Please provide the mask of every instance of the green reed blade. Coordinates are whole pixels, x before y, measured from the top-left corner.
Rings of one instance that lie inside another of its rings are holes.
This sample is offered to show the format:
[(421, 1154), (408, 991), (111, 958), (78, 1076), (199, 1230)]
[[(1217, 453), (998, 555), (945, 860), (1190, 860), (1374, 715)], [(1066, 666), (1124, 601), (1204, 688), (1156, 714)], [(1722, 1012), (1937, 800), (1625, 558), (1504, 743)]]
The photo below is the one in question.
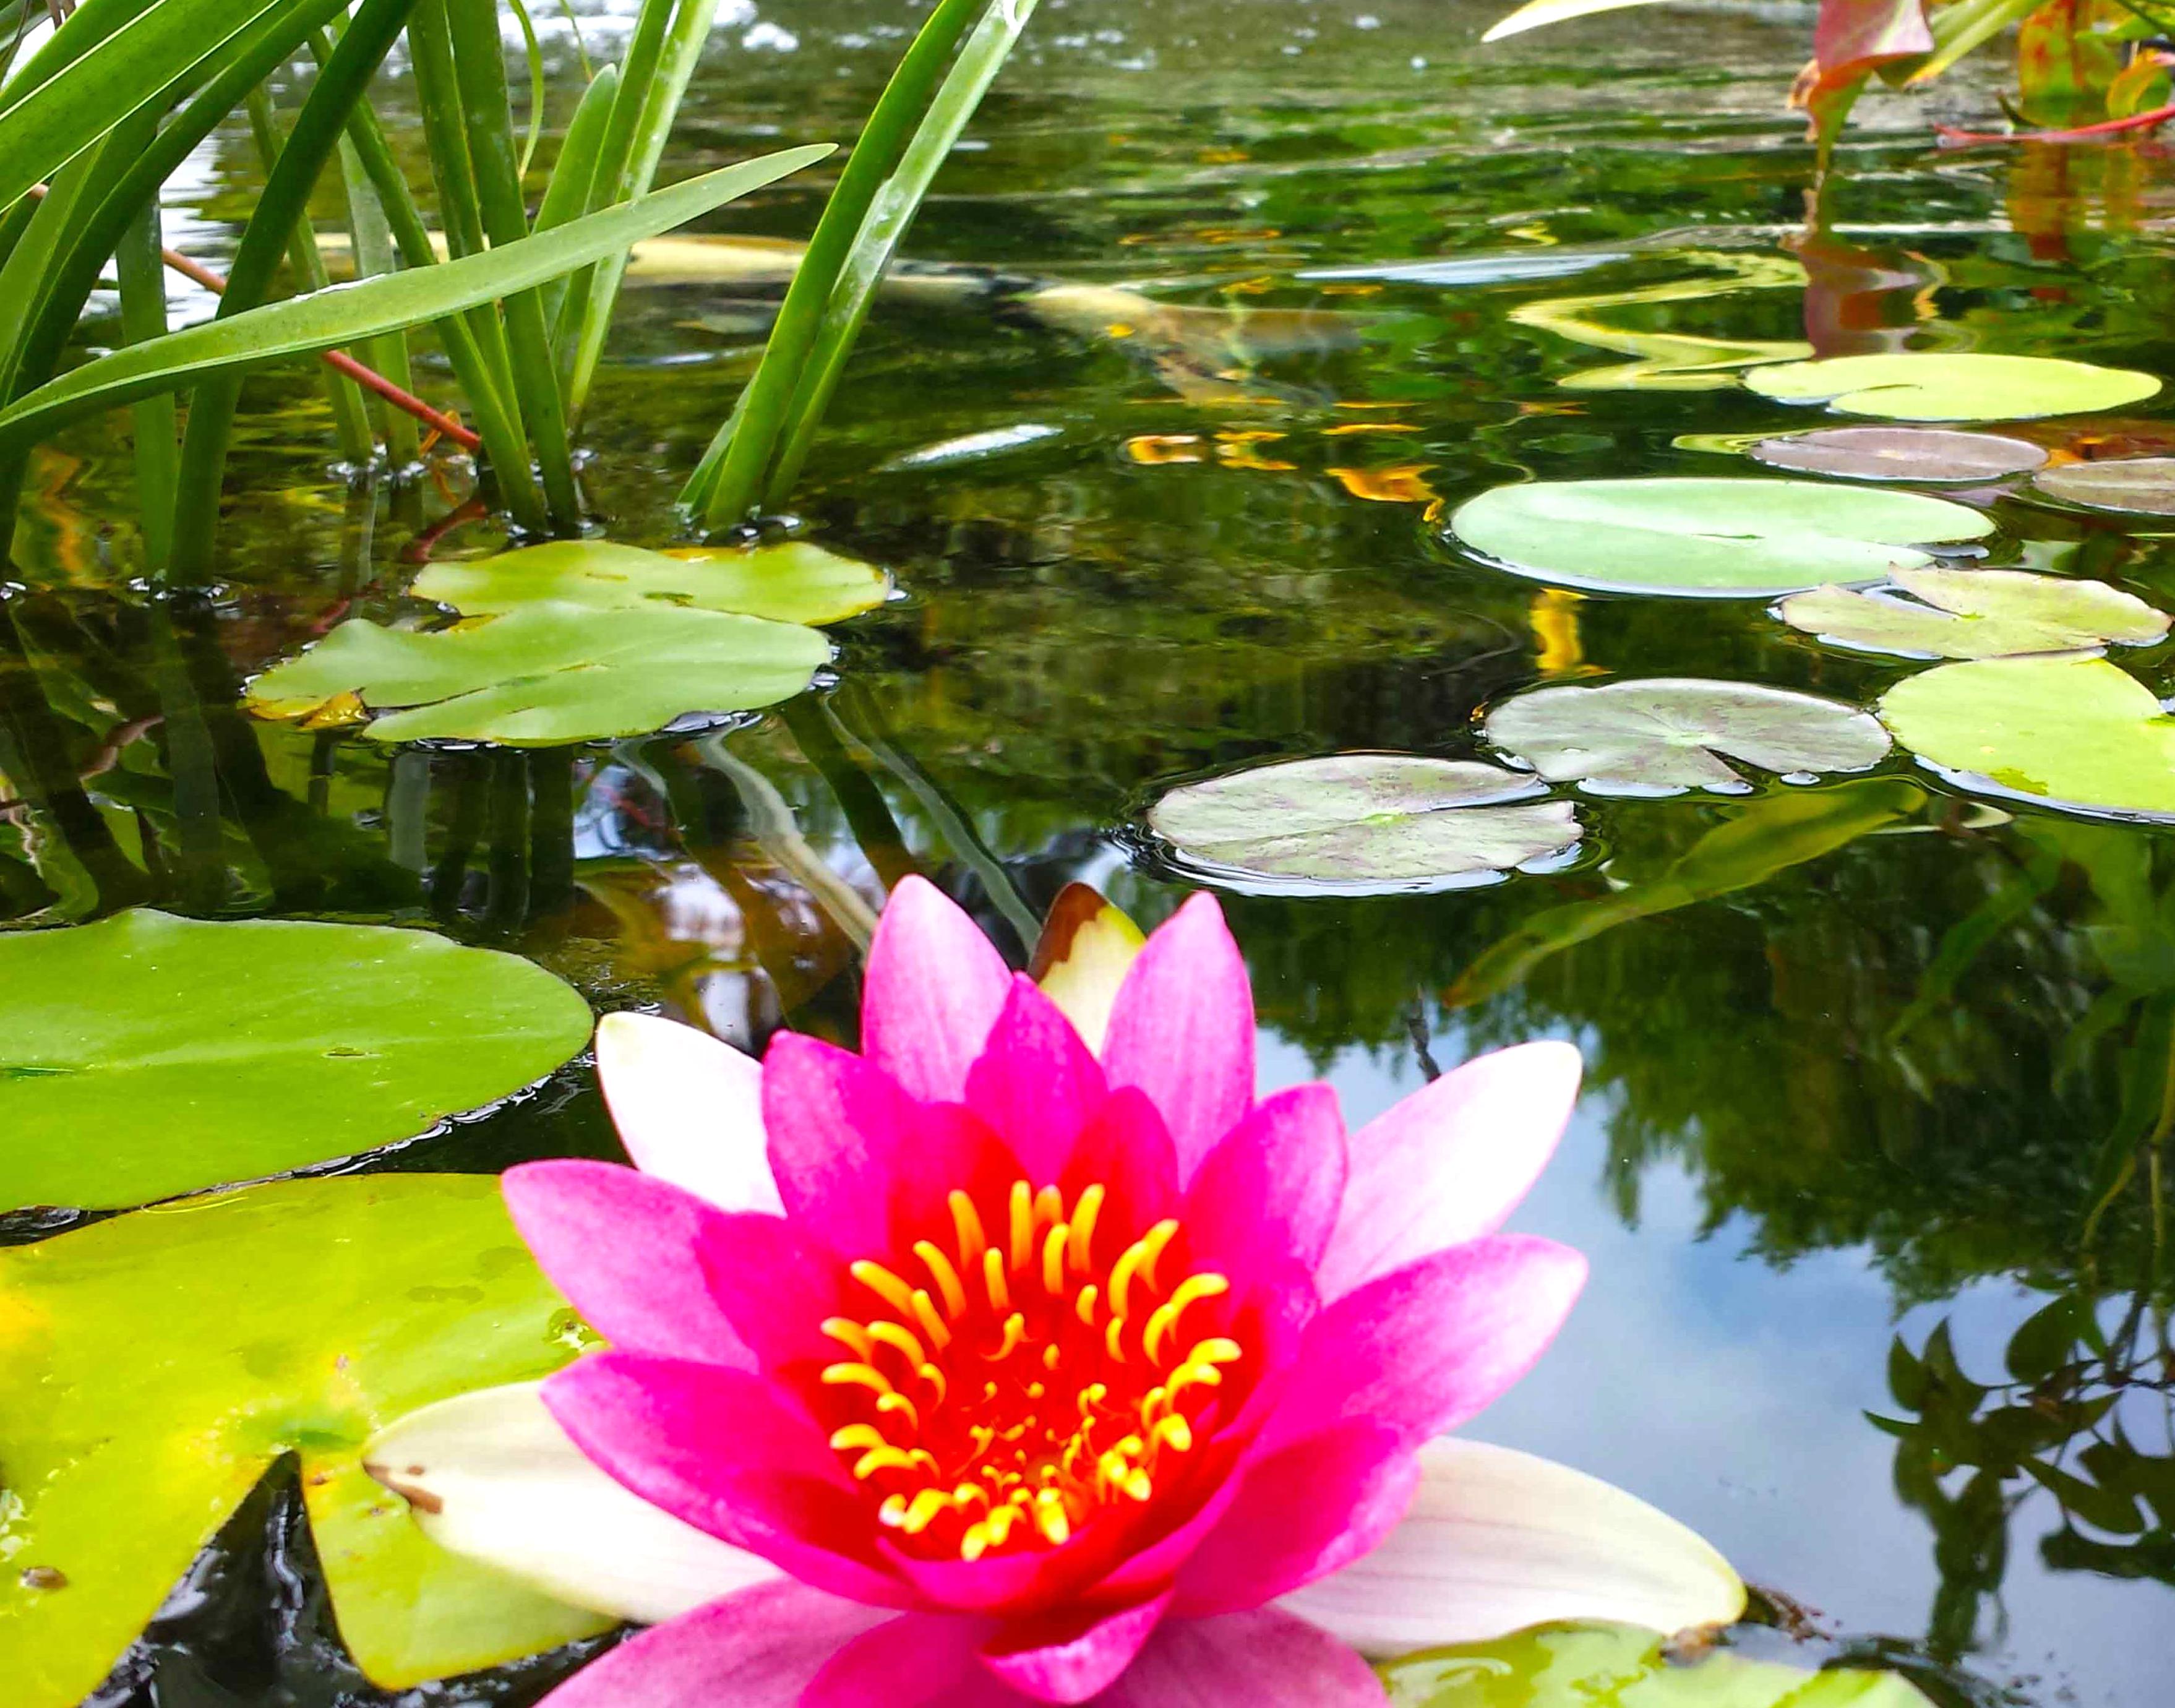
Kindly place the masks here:
[[(356, 279), (380, 276), (399, 271), (399, 259), (382, 200), (365, 171), (353, 141), (351, 133), (341, 138), (337, 167), (349, 212), (349, 225)], [(385, 441), (388, 466), (396, 474), (420, 463), (420, 429), (414, 416), (381, 400), (373, 412)], [(404, 390), (415, 389), (407, 335), (393, 332), (373, 339), (365, 348), (367, 364)]]
[(543, 133), (547, 100), (546, 73), (540, 43), (530, 12), (523, 0), (507, 0), (523, 37), (525, 57), (529, 77), (529, 123), (520, 157), (518, 172), (524, 180), (532, 167)]
[[(155, 577), (162, 572), (169, 559), (178, 469), (177, 411), (171, 394), (144, 399), (133, 405), (134, 466), (144, 534), (146, 567)], [(167, 334), (167, 320), (161, 211), (155, 202), (144, 205), (117, 250), (122, 329), (127, 344), (138, 345), (154, 342)]]
[[(552, 230), (588, 213), (595, 203), (595, 184), (600, 144), (616, 100), (619, 79), (616, 67), (606, 65), (591, 80), (572, 117), (538, 209), (534, 228), (538, 233)], [(555, 353), (563, 350), (565, 307), (569, 300), (570, 279), (554, 279), (544, 290), (545, 312), (553, 331)]]

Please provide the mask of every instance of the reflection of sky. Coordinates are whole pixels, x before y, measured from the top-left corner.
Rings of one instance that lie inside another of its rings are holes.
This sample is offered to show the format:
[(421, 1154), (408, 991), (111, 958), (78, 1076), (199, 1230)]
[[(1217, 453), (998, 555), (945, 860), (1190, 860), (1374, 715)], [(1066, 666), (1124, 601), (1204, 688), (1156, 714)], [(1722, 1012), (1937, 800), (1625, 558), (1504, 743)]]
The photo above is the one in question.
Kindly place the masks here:
[[(2007, 1284), (1984, 1283), (1944, 1306), (1894, 1318), (1887, 1287), (1858, 1250), (1815, 1255), (1781, 1271), (1744, 1255), (1742, 1228), (1731, 1224), (1702, 1240), (1697, 1182), (1674, 1163), (1651, 1166), (1641, 1178), (1641, 1225), (1635, 1233), (1620, 1222), (1604, 1189), (1605, 1109), (1596, 1098), (1581, 1107), (1558, 1159), (1512, 1225), (1575, 1244), (1592, 1261), (1592, 1282), (1562, 1337), (1536, 1372), (1473, 1428), (1473, 1434), (1565, 1461), (1630, 1489), (1700, 1530), (1753, 1581), (1771, 1586), (1816, 1609), (1842, 1635), (1923, 1638), (1938, 1583), (1930, 1527), (1892, 1494), (1890, 1441), (1863, 1419), (1865, 1410), (1890, 1409), (1885, 1375), (1888, 1345), (1898, 1327), (1915, 1347), (1947, 1311), (1967, 1374), (1993, 1375), (2008, 1332), (2031, 1307)], [(1977, 1668), (1999, 1684), (2037, 1678), (2039, 1696), (2100, 1708), (2147, 1708), (2167, 1700), (2175, 1640), (2166, 1587), (2045, 1570), (2036, 1554), (2039, 1536), (2053, 1523), (2052, 1503), (2037, 1497), (2012, 1522), (2005, 1640)], [(1411, 1064), (1390, 1067), (1354, 1050), (1328, 1072), (1354, 1129), (1422, 1082)], [(1277, 1087), (1313, 1076), (1302, 1054), (1264, 1035), (1262, 1083)], [(1461, 1058), (1455, 1036), (1438, 1037), (1434, 1053), (1447, 1066)]]

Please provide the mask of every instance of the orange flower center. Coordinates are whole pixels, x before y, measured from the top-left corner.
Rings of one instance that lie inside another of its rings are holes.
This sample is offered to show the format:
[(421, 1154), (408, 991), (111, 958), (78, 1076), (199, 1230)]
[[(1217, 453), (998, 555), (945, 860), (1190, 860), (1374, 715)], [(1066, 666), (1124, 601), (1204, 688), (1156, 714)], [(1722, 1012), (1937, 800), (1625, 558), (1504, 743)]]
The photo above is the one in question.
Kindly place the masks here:
[(829, 1440), (878, 1500), (881, 1521), (919, 1555), (963, 1558), (1062, 1544), (1105, 1509), (1144, 1505), (1196, 1449), (1198, 1423), (1244, 1351), (1212, 1320), (1212, 1303), (1231, 1291), (1226, 1277), (1205, 1272), (1174, 1278), (1162, 1272), (1180, 1223), (1161, 1221), (1105, 1264), (1113, 1239), (1098, 1224), (1107, 1195), (1103, 1185), (1088, 1185), (1070, 1207), (1055, 1186), (1036, 1193), (1025, 1180), (1013, 1184), (1002, 1216), (987, 1220), (967, 1192), (950, 1193), (951, 1241), (917, 1241), (909, 1275), (862, 1260), (849, 1272), (881, 1308), (865, 1321), (833, 1317), (822, 1328), (850, 1355), (821, 1372), (847, 1418)]

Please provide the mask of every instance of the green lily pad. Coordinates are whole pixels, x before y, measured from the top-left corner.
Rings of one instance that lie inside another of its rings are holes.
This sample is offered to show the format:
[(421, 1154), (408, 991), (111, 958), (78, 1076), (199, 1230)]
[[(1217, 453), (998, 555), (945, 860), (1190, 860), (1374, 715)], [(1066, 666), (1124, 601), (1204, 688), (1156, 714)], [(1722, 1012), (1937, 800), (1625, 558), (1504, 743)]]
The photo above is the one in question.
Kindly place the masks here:
[(698, 549), (666, 554), (598, 540), (556, 541), (479, 560), (433, 563), (415, 579), (411, 591), (471, 616), (499, 613), (553, 601), (598, 609), (642, 608), (654, 605), (729, 612), (791, 623), (820, 624), (840, 621), (881, 605), (891, 595), (892, 580), (885, 571), (799, 541), (736, 550)]
[(1762, 439), (1749, 447), (1749, 454), (1759, 462), (1790, 471), (1874, 481), (1967, 482), (1998, 480), (2041, 467), (2048, 460), (2046, 449), (2031, 442), (1995, 435), (1909, 427), (1837, 427)]
[(2175, 722), (2146, 686), (2105, 659), (2069, 656), (1990, 659), (1945, 665), (1913, 675), (1887, 691), (1879, 713), (1898, 741), (1970, 786), (1981, 778), (1996, 789), (2058, 805), (2141, 815), (2175, 815)]
[(1695, 789), (1741, 794), (1750, 787), (1728, 757), (1795, 778), (1825, 773), (1863, 771), (1885, 757), (1891, 745), (1879, 720), (1853, 708), (1819, 697), (1744, 683), (1665, 678), (1536, 690), (1506, 701), (1488, 714), (1483, 728), (1488, 739), (1525, 762), (1549, 781), (1575, 781), (1596, 794), (1660, 795)]
[(770, 705), (804, 691), (831, 653), (826, 637), (811, 627), (710, 610), (636, 607), (600, 610), (564, 603), (541, 603), (484, 621), (429, 632), (388, 629), (361, 620), (344, 623), (311, 648), (250, 684), (246, 702), (261, 716), (324, 723), (368, 721), (365, 732), (376, 740), (462, 740), (519, 746), (551, 746), (653, 733), (686, 713), (735, 712)]
[(1572, 848), (1580, 836), (1575, 808), (1568, 802), (1537, 800), (1534, 779), (1489, 765), (1386, 753), (1350, 753), (1306, 760), (1275, 762), (1171, 790), (1148, 811), (1147, 823), (1181, 858), (1207, 876), (1259, 885), (1301, 887), (1310, 892), (1377, 893), (1429, 888), (1490, 876)]
[(2062, 502), (2112, 512), (2175, 517), (2175, 458), (2155, 457), (2069, 464), (2042, 470), (2031, 483), (2037, 491)]
[(1928, 1699), (1908, 1680), (1896, 1673), (1846, 1668), (1811, 1671), (1719, 1650), (1688, 1662), (1665, 1652), (1665, 1639), (1653, 1633), (1621, 1626), (1568, 1625), (1542, 1628), (1493, 1642), (1438, 1650), (1385, 1669), (1393, 1708), (1928, 1708)]
[(2070, 579), (2017, 571), (1925, 568), (1896, 572), (1893, 579), (1904, 595), (1825, 588), (1785, 599), (1776, 614), (1796, 628), (1843, 647), (1906, 656), (1976, 659), (2103, 648), (2108, 642), (2146, 645), (2166, 637), (2171, 620), (2140, 599), (2097, 581)]
[(587, 1042), (592, 1016), (582, 996), (543, 969), (512, 955), (465, 947), (428, 932), (312, 923), (192, 920), (140, 910), (83, 927), (0, 935), (0, 1212), (35, 1206), (115, 1208), (355, 1155), (426, 1132), (447, 1115), (477, 1108), (522, 1089), (561, 1065)]
[(1974, 541), (1993, 531), (1992, 521), (1977, 511), (1937, 498), (1799, 480), (1700, 477), (1531, 483), (1494, 489), (1467, 502), (1451, 518), (1451, 529), (1467, 548), (1515, 572), (1554, 583), (1601, 589), (1711, 596), (1772, 596), (1828, 583), (1863, 583), (1884, 578), (1891, 568), (1928, 563), (1923, 543)]
[(2162, 382), (2150, 373), (2050, 358), (1982, 354), (1885, 353), (1782, 364), (1755, 369), (1745, 376), (1747, 388), (1770, 399), (1793, 403), (1824, 402), (1840, 413), (1909, 420), (2011, 420), (2111, 409), (2154, 396)]
[(491, 1178), (380, 1175), (289, 1182), (129, 1215), (0, 1255), (0, 1435), (8, 1486), (0, 1496), (8, 1570), (0, 1574), (0, 1670), (10, 1708), (72, 1708), (96, 1686), (204, 1546), (278, 1458), (300, 1453), (302, 1488), (342, 1638), (369, 1678), (389, 1690), (502, 1662), (594, 1632), (604, 1624), (436, 1548), (360, 1469), (360, 1448), (377, 1430), (417, 1407), (479, 1386), (544, 1376), (578, 1351), (579, 1331), (513, 1231)]

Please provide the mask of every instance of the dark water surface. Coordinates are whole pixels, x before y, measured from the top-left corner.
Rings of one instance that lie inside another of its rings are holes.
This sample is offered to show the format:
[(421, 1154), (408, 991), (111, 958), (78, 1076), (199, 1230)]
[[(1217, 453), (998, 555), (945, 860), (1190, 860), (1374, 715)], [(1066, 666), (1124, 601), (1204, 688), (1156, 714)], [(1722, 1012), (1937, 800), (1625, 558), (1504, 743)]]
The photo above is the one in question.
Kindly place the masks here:
[[(397, 614), (422, 533), (466, 496), (459, 480), (347, 491), (307, 373), (252, 385), (220, 583), (169, 612), (220, 756), (236, 833), (209, 868), (161, 854), (162, 737), (129, 735), (156, 646), (135, 565), (126, 436), (84, 431), (45, 454), (0, 640), (0, 773), (52, 805), (0, 819), (0, 921), (52, 924), (148, 899), (182, 911), (414, 923), (534, 956), (605, 1007), (654, 1003), (750, 1046), (781, 1023), (851, 1038), (857, 960), (813, 867), (880, 901), (882, 884), (919, 868), (968, 903), (1006, 946), (1068, 879), (1094, 881), (1150, 923), (1187, 891), (1133, 827), (1158, 786), (1250, 759), (1360, 747), (1476, 756), (1475, 712), (1532, 683), (1680, 675), (1765, 682), (1866, 702), (1915, 666), (1824, 650), (1748, 601), (1570, 599), (1460, 557), (1431, 517), (1516, 478), (1748, 472), (1735, 457), (1673, 442), (1803, 424), (1713, 364), (1913, 345), (2082, 357), (2175, 376), (2167, 235), (2175, 169), (2160, 151), (1939, 155), (1927, 121), (1993, 111), (1982, 88), (1868, 100), (1831, 189), (1832, 236), (1800, 242), (1813, 159), (1780, 100), (1809, 36), (1798, 8), (1655, 8), (1479, 50), (1489, 5), (1441, 0), (1049, 0), (909, 245), (915, 258), (981, 270), (880, 309), (803, 496), (810, 536), (892, 568), (903, 598), (843, 627), (837, 686), (709, 740), (670, 737), (543, 754), (405, 751), (247, 721), (230, 708), (240, 681), (350, 614)], [(1268, 1083), (1326, 1074), (1355, 1125), (1477, 1047), (1552, 1033), (1585, 1048), (1590, 1088), (1565, 1152), (1518, 1223), (1588, 1251), (1594, 1280), (1556, 1350), (1476, 1433), (1579, 1464), (1684, 1517), (1836, 1642), (1909, 1664), (1943, 1702), (2156, 1708), (2175, 1687), (2175, 1538), (2076, 1492), (2132, 1488), (2175, 1519), (2163, 1201), (2120, 1163), (2167, 1127), (2175, 852), (2160, 830), (1988, 806), (1896, 755), (1878, 782), (1581, 805), (1583, 843), (1564, 869), (1435, 895), (1226, 897), (1257, 985)], [(637, 282), (589, 427), (591, 493), (616, 539), (665, 543), (677, 485), (751, 369), (770, 306), (762, 292), (685, 278)], [(286, 1496), (268, 1488), (109, 1694), (168, 1705), (369, 1700), (331, 1647)], [(671, 169), (849, 134), (903, 45), (902, 8), (866, 0), (771, 0), (720, 30)], [(614, 1143), (579, 1063), (539, 1099), (406, 1148), (382, 1167), (466, 1170)], [(2002, 557), (2110, 580), (2166, 606), (2175, 564), (2158, 533), (2002, 503)], [(250, 203), (245, 144), (231, 137), (174, 214), (171, 241), (216, 261)], [(824, 184), (805, 178), (732, 209), (732, 230), (805, 236)], [(1125, 318), (1121, 297), (1025, 298), (1046, 283), (1128, 289), (1199, 315)], [(2175, 426), (2148, 405), (2122, 423), (2064, 424), (2160, 449)], [(1468, 265), (1418, 282), (1306, 275), (1448, 257)], [(2076, 1300), (2075, 1336), (2012, 1335), (2055, 1297)], [(523, 1700), (526, 1676), (414, 1700)], [(462, 556), (496, 543), (472, 524), (435, 546)], [(2164, 692), (2165, 648), (2124, 660)]]

